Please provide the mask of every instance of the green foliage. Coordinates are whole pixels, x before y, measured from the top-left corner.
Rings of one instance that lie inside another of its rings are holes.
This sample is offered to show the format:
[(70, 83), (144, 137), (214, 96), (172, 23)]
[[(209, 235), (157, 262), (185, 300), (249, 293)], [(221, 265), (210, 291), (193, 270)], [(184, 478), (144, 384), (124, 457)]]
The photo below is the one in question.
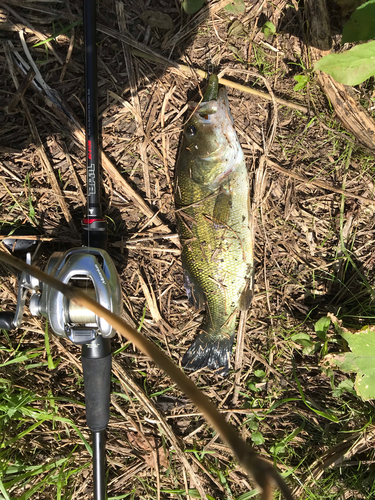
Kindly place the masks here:
[(245, 10), (245, 5), (244, 0), (233, 0), (232, 2), (225, 6), (225, 10), (232, 14), (240, 14), (244, 12)]
[(182, 6), (185, 12), (190, 15), (195, 13), (199, 10), (200, 10), (203, 5), (205, 2), (205, 0), (185, 0), (182, 2)]
[(255, 496), (259, 495), (259, 490), (255, 489), (252, 490), (239, 496), (236, 500), (248, 500), (255, 497)]
[(326, 341), (327, 337), (327, 333), (329, 329), (331, 323), (331, 319), (329, 317), (325, 316), (325, 317), (320, 318), (316, 323), (314, 328), (317, 336), (321, 339), (321, 340)]
[[(375, 331), (368, 327), (361, 330), (352, 332), (342, 327), (338, 321), (335, 325), (337, 331), (346, 341), (351, 351), (344, 353), (337, 353), (326, 355), (323, 361), (326, 366), (333, 368), (338, 368), (343, 371), (349, 373), (356, 373), (354, 387), (357, 393), (363, 400), (367, 401), (371, 399), (375, 399)], [(345, 387), (349, 387), (347, 383)]]
[(288, 435), (280, 441), (276, 443), (270, 448), (270, 452), (276, 456), (280, 454), (284, 454), (286, 450), (286, 448), (289, 442), (293, 441), (294, 438), (304, 429), (305, 423), (302, 424), (302, 425), (293, 431)]
[(304, 74), (294, 75), (294, 79), (297, 83), (292, 90), (297, 91), (304, 89), (306, 86), (309, 80), (309, 77), (306, 75)]
[(60, 361), (60, 357), (54, 363), (51, 353), (49, 341), (49, 339), (48, 320), (47, 319), (45, 330), (45, 346), (48, 362), (48, 367), (50, 370), (54, 370), (58, 365)]
[[(357, 85), (363, 82), (375, 74), (375, 41), (362, 44), (340, 54), (330, 54), (322, 58), (315, 64), (314, 69), (322, 71), (329, 74), (338, 82), (346, 85)], [(370, 0), (363, 5), (358, 7), (344, 27), (342, 43), (366, 40), (375, 38), (375, 0)]]
[[(60, 439), (59, 432), (71, 434), (69, 427), (74, 429), (90, 453), (91, 449), (86, 440), (75, 425), (70, 419), (59, 416), (57, 401), (49, 390), (48, 397), (42, 398), (25, 389), (14, 387), (11, 381), (3, 378), (0, 381), (0, 427), (2, 434), (2, 441), (0, 445), (0, 498), (7, 500), (17, 498), (12, 494), (15, 489), (23, 488), (23, 494), (16, 497), (24, 500), (39, 497), (48, 486), (56, 487), (57, 492), (56, 499), (68, 498), (66, 488), (70, 477), (81, 470), (90, 466), (90, 462), (82, 463), (78, 466), (74, 465), (76, 447), (66, 456), (55, 461), (51, 459), (48, 463), (38, 464), (38, 455), (41, 450), (35, 451), (36, 458), (31, 465), (29, 460), (25, 460), (24, 449), (28, 442), (33, 442), (35, 429), (40, 433), (40, 426), (52, 428), (57, 431), (56, 440)], [(78, 402), (65, 399), (71, 403), (78, 404)]]
[(350, 379), (344, 379), (344, 380), (340, 382), (336, 388), (332, 391), (332, 395), (335, 397), (339, 397), (346, 392), (348, 392), (352, 394), (356, 394), (354, 389), (353, 388), (353, 381)]
[(264, 443), (265, 441), (263, 436), (261, 432), (259, 431), (255, 431), (251, 434), (251, 438), (252, 442), (256, 445), (260, 445)]
[(82, 23), (81, 19), (72, 23), (66, 27), (61, 29), (60, 31), (52, 36), (33, 45), (34, 48), (40, 46), (45, 45), (50, 42), (53, 41), (59, 36), (66, 33), (72, 29), (73, 28), (82, 24)]
[(375, 0), (370, 0), (361, 6), (354, 12), (349, 20), (345, 25), (343, 31), (342, 43), (362, 41), (366, 41), (375, 38)]
[(272, 22), (268, 21), (263, 25), (261, 32), (265, 35), (265, 37), (266, 39), (272, 36), (276, 33), (276, 28), (274, 24)]
[(351, 49), (340, 54), (330, 54), (322, 58), (315, 64), (314, 69), (323, 71), (331, 75), (337, 82), (347, 85), (358, 85), (375, 74), (375, 41), (356, 46)]
[(319, 409), (317, 409), (315, 403), (312, 403), (308, 402), (302, 388), (296, 373), (295, 368), (294, 361), (293, 363), (293, 367), (294, 377), (303, 402), (309, 409), (318, 415), (329, 420), (333, 422), (339, 422), (339, 419), (332, 413), (328, 411), (323, 411)]

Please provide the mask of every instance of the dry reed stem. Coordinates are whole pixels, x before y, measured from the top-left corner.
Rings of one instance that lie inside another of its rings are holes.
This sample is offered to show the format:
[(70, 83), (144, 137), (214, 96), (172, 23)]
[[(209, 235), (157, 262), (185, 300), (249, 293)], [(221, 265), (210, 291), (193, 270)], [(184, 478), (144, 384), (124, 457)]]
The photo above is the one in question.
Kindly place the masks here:
[(260, 459), (255, 450), (241, 439), (234, 427), (228, 424), (207, 396), (197, 388), (190, 378), (185, 375), (178, 366), (155, 345), (122, 320), (122, 319), (106, 309), (79, 289), (67, 285), (36, 268), (3, 252), (0, 252), (0, 260), (11, 266), (32, 276), (62, 293), (66, 298), (81, 307), (85, 307), (107, 321), (119, 333), (150, 358), (167, 374), (204, 414), (206, 419), (214, 428), (233, 451), (241, 465), (255, 480), (262, 491), (262, 500), (272, 500), (272, 484), (276, 484), (287, 500), (292, 500), (293, 496), (283, 480), (270, 463)]
[(232, 399), (232, 403), (235, 407), (236, 403), (237, 405), (240, 388), (241, 370), (242, 370), (244, 349), (244, 341), (246, 330), (246, 323), (248, 311), (240, 311), (240, 316), (237, 334), (237, 339), (234, 368), (236, 372), (235, 376), (233, 397)]
[(179, 440), (166, 420), (160, 413), (152, 402), (130, 376), (116, 361), (112, 361), (113, 369), (114, 373), (115, 373), (124, 389), (129, 389), (144, 407), (149, 412), (153, 415), (157, 422), (159, 427), (170, 442), (174, 449), (178, 458), (184, 467), (188, 472), (202, 498), (208, 500), (198, 477), (195, 473), (186, 457), (183, 449), (180, 444)]
[[(137, 88), (136, 76), (135, 75), (131, 51), (128, 45), (123, 41), (122, 41), (125, 63), (130, 89), (132, 104), (135, 110), (135, 114), (137, 126), (137, 134), (140, 136), (144, 136), (143, 120), (141, 116), (141, 108)], [(151, 201), (151, 195), (150, 180), (148, 159), (145, 142), (143, 141), (139, 146), (140, 156), (142, 161), (143, 177), (145, 188), (146, 198)], [(118, 19), (119, 30), (121, 34), (127, 33), (126, 20), (123, 2), (116, 0), (116, 11)]]
[(10, 114), (14, 112), (16, 107), (23, 97), (30, 84), (31, 84), (33, 79), (35, 75), (35, 72), (31, 67), (24, 77), (22, 81), (8, 106), (5, 107), (7, 114)]
[(145, 296), (147, 304), (153, 319), (156, 323), (162, 323), (162, 318), (159, 311), (157, 304), (156, 298), (153, 290), (150, 285), (150, 290), (143, 277), (140, 269), (138, 269), (138, 278), (140, 282), (142, 290)]
[(336, 187), (331, 184), (327, 182), (307, 178), (295, 172), (293, 172), (282, 167), (279, 164), (272, 160), (268, 159), (269, 166), (281, 173), (300, 181), (307, 185), (310, 185), (319, 189), (324, 190), (330, 191), (334, 193), (340, 194), (346, 197), (355, 199), (364, 203), (372, 205), (375, 205), (375, 201), (364, 197)]
[[(165, 173), (170, 194), (172, 194), (173, 190), (168, 168), (168, 154), (169, 140), (164, 132), (162, 134), (162, 143), (163, 161)], [(165, 123), (164, 118), (165, 120), (165, 113), (168, 102), (171, 98), (177, 86), (172, 86), (170, 90), (166, 93), (163, 102), (161, 112), (161, 128), (164, 129)]]
[[(74, 235), (78, 235), (78, 232), (73, 222), (72, 217), (58, 183), (52, 166), (50, 163), (32, 116), (30, 112), (25, 98), (21, 97), (20, 101), (21, 101), (33, 138), (41, 162), (46, 169), (53, 191), (54, 191), (61, 209)], [(19, 83), (14, 68), (13, 60), (11, 56), (9, 45), (5, 42), (3, 45), (10, 72), (16, 89), (19, 89)]]
[(85, 205), (86, 201), (86, 199), (81, 186), (76, 172), (74, 167), (67, 147), (64, 141), (63, 143), (63, 140), (61, 146), (67, 160), (69, 167), (71, 173), (77, 188), (78, 196), (82, 204)]
[(63, 62), (59, 56), (54, 49), (54, 48), (50, 42), (46, 42), (47, 38), (44, 34), (37, 30), (26, 20), (22, 17), (14, 10), (10, 7), (4, 2), (0, 2), (0, 6), (4, 7), (10, 13), (34, 34), (36, 35), (39, 40), (45, 42), (48, 48), (53, 54), (58, 62), (59, 62), (62, 66)]
[[(33, 89), (41, 93), (49, 108), (53, 109), (54, 115), (46, 114), (50, 120), (58, 119), (58, 127), (68, 131), (76, 141), (80, 144), (82, 148), (85, 148), (85, 134), (82, 126), (70, 108), (59, 95), (57, 91), (51, 89), (43, 80), (43, 90), (38, 86), (33, 85)], [(109, 159), (103, 150), (100, 148), (102, 166), (117, 185), (121, 186), (125, 194), (140, 210), (143, 214), (152, 219), (153, 223), (157, 226), (161, 226), (165, 232), (170, 232), (170, 230), (143, 199), (130, 185), (122, 176), (113, 163)], [(21, 59), (18, 53), (19, 59)]]
[[(271, 95), (244, 85), (219, 77), (219, 84), (245, 92), (267, 100), (272, 100)], [(304, 113), (308, 113), (308, 108), (299, 104), (279, 98), (275, 98), (277, 103), (300, 111)], [(171, 64), (173, 72), (182, 73), (191, 77), (192, 69), (188, 66), (174, 62)], [(132, 53), (137, 56), (144, 58), (157, 63), (161, 62), (158, 57), (153, 57), (149, 54), (145, 54), (142, 50), (136, 49), (132, 49)], [(208, 78), (207, 72), (199, 69), (193, 68), (194, 73), (204, 79)], [(247, 70), (239, 70), (227, 69), (226, 72), (237, 72), (245, 74)]]

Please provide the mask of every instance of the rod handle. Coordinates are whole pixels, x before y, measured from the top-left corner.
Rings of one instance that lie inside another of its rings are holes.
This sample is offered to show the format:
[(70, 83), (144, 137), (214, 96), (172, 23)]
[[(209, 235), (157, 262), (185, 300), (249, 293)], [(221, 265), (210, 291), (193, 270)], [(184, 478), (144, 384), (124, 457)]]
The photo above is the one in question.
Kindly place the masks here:
[[(99, 432), (105, 430), (109, 420), (110, 392), (111, 366), (110, 340), (98, 336), (95, 340), (91, 342), (92, 348), (88, 348), (84, 345), (82, 351), (82, 363), (83, 369), (87, 424), (92, 432)], [(97, 348), (97, 343), (105, 344), (104, 349), (102, 345)]]

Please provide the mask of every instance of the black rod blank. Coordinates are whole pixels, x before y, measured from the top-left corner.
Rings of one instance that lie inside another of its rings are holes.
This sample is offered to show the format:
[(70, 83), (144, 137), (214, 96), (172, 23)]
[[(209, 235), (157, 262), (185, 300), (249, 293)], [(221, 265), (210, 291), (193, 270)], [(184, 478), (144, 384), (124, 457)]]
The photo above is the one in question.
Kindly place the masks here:
[(88, 216), (99, 218), (101, 217), (100, 195), (99, 168), (98, 127), (97, 81), (97, 61), (96, 38), (96, 0), (84, 0), (84, 29), (85, 63), (85, 82), (86, 104), (86, 155), (87, 177), (87, 202)]
[(106, 496), (105, 470), (105, 430), (92, 433), (93, 445), (93, 466), (94, 488), (94, 500), (105, 500)]
[[(84, 31), (85, 53), (85, 81), (86, 103), (86, 154), (87, 176), (87, 201), (86, 214), (82, 224), (82, 242), (84, 246), (101, 248), (106, 250), (107, 244), (107, 223), (102, 217), (100, 198), (100, 176), (97, 89), (97, 62), (96, 39), (96, 0), (84, 0)], [(94, 500), (105, 500), (106, 496), (105, 465), (105, 430), (109, 420), (111, 361), (111, 348), (110, 339), (105, 339), (100, 335), (89, 344), (82, 345), (82, 361), (84, 378), (87, 424), (92, 432), (93, 444), (93, 468)]]

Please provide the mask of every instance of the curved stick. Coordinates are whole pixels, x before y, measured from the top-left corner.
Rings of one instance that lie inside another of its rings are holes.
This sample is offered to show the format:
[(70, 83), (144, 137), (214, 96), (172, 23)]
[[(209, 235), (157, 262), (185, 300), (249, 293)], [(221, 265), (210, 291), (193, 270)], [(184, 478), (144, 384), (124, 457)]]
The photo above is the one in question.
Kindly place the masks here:
[(211, 402), (182, 371), (179, 367), (156, 346), (117, 316), (106, 309), (79, 289), (67, 285), (38, 269), (10, 255), (0, 252), (0, 260), (14, 267), (19, 270), (29, 274), (59, 291), (67, 298), (79, 306), (86, 308), (103, 318), (123, 336), (145, 354), (149, 356), (179, 387), (192, 401), (204, 415), (207, 420), (234, 452), (239, 462), (254, 479), (262, 491), (262, 500), (272, 500), (272, 483), (276, 484), (282, 492), (286, 500), (293, 500), (293, 497), (284, 481), (270, 463), (260, 458), (253, 448), (242, 440), (233, 426), (227, 423), (225, 419)]

